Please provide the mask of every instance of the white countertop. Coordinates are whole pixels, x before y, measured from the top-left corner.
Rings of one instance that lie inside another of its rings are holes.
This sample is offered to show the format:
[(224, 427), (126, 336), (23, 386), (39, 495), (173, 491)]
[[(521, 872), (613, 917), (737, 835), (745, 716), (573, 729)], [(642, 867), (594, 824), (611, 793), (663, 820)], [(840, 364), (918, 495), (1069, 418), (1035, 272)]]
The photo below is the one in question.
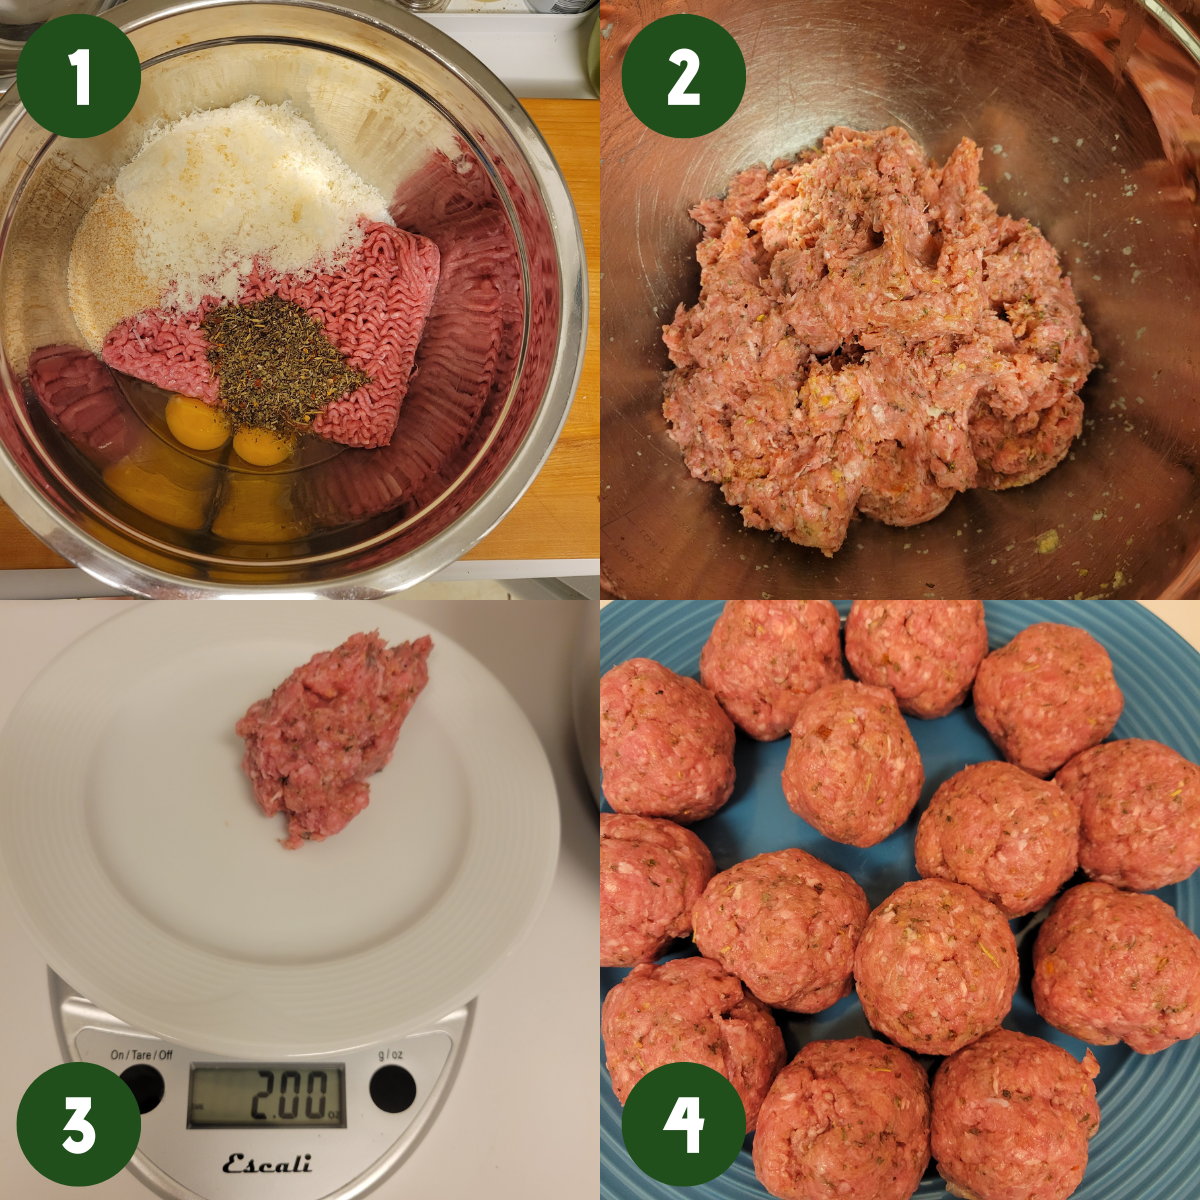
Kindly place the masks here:
[[(558, 788), (563, 831), (559, 862), (550, 896), (532, 932), (482, 988), (462, 1068), (442, 1112), (412, 1155), (372, 1196), (384, 1200), (543, 1200), (585, 1200), (598, 1194), (598, 1099), (594, 1083), (595, 1032), (599, 1016), (593, 969), (598, 935), (597, 818), (576, 750), (570, 704), (570, 678), (577, 631), (588, 605), (555, 601), (510, 604), (494, 601), (424, 602), (392, 598), (381, 602), (428, 622), (471, 652), (504, 683), (534, 725), (549, 758)], [(0, 1200), (61, 1200), (70, 1193), (100, 1200), (144, 1200), (152, 1194), (126, 1172), (90, 1189), (67, 1189), (40, 1176), (25, 1161), (15, 1137), (16, 1108), (27, 1084), (60, 1060), (48, 1002), (46, 966), (10, 911), (0, 906), (0, 1006), (5, 1083), (0, 1088)], [(56, 655), (89, 628), (136, 601), (121, 598), (47, 601), (0, 601), (0, 726), (26, 687)]]

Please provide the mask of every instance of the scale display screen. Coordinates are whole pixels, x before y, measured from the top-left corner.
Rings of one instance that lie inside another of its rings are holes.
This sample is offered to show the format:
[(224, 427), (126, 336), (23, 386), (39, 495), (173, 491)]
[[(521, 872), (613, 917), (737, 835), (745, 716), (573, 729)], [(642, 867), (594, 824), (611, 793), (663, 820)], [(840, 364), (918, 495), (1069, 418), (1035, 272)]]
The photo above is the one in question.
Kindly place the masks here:
[(332, 1128), (345, 1128), (344, 1064), (244, 1064), (232, 1065), (195, 1063), (191, 1066), (188, 1111), (188, 1128), (222, 1127), (281, 1128), (301, 1126)]

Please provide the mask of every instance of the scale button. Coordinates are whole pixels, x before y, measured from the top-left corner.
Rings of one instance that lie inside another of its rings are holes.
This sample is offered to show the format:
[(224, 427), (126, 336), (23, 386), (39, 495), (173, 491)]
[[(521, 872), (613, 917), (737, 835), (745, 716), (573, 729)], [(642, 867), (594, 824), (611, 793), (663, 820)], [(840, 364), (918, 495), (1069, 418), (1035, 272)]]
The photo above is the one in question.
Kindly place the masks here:
[(144, 1115), (155, 1109), (163, 1098), (165, 1087), (163, 1078), (159, 1071), (150, 1065), (139, 1064), (126, 1069), (119, 1077), (128, 1085), (136, 1100), (140, 1113)]
[(416, 1096), (416, 1084), (414, 1078), (405, 1068), (394, 1065), (387, 1065), (376, 1070), (371, 1079), (369, 1089), (371, 1098), (377, 1107), (386, 1112), (395, 1113), (404, 1111), (412, 1105)]

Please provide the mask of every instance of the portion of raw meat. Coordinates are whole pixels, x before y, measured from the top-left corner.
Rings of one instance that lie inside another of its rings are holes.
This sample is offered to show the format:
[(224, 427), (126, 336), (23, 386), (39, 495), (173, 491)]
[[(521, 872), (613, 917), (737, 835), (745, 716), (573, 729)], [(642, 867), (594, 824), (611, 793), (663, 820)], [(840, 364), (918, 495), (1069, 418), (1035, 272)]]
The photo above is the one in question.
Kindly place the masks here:
[(711, 853), (695, 833), (667, 820), (624, 814), (601, 813), (600, 821), (600, 966), (629, 966), (639, 962), (653, 961), (672, 939), (687, 936), (692, 932), (692, 911), (715, 869)]
[(783, 791), (791, 809), (825, 836), (840, 842), (861, 847), (876, 845), (904, 823), (918, 799), (925, 775), (917, 746), (890, 690), (848, 680), (819, 688), (800, 706), (782, 776)]
[(711, 693), (693, 679), (679, 676), (654, 660), (637, 658), (610, 669), (600, 681), (600, 748), (603, 793), (614, 810), (669, 818), (688, 825), (709, 816), (722, 807), (732, 793), (735, 775), (733, 752), (736, 734), (732, 723)]
[(862, 888), (849, 876), (796, 847), (754, 857), (712, 877), (693, 912), (695, 942), (702, 955), (719, 962), (739, 978), (766, 1004), (796, 1012), (818, 1012), (850, 993), (856, 947), (870, 908)]
[(1087, 882), (1066, 891), (1040, 929), (1034, 948), (1033, 996), (1038, 1013), (1054, 1027), (1092, 1044), (1110, 1045), (1122, 1040), (1138, 1053), (1151, 1054), (1200, 1033), (1200, 938), (1177, 918), (1171, 906), (1153, 896), (1117, 890), (1107, 883)]
[(641, 963), (608, 992), (602, 1007), (602, 1032), (613, 1090), (622, 1105), (637, 1082), (656, 1067), (672, 1062), (694, 1062), (712, 1068), (730, 1080), (744, 1103), (747, 1132), (754, 1131), (762, 1101), (786, 1058), (782, 1035), (767, 1006), (743, 989), (741, 982), (716, 962), (692, 956), (655, 965)]
[(1011, 764), (990, 760), (968, 766), (940, 786), (920, 820), (915, 841), (916, 866), (923, 878), (938, 877), (969, 885), (1011, 918), (1039, 910), (1057, 892), (1076, 870), (1079, 838), (1079, 812), (1054, 782), (1041, 780)]
[(761, 1108), (753, 1148), (754, 1172), (767, 1191), (781, 1200), (823, 1200), (842, 1196), (857, 1200), (907, 1200), (915, 1192), (930, 1158), (930, 1089), (925, 1070), (903, 1051), (874, 1039), (859, 1037), (842, 1040), (809, 1042), (778, 1075)]
[(1002, 913), (970, 887), (942, 880), (919, 880), (905, 883), (870, 914), (856, 953), (855, 976), (860, 1003), (871, 1026), (900, 1045), (920, 1053), (948, 1055), (998, 1027), (1010, 1009), (1019, 971), (1015, 938)]
[(1187, 879), (1200, 864), (1200, 769), (1167, 746), (1151, 740), (1127, 739), (1098, 745), (1072, 758), (1056, 775), (1056, 781), (1081, 812), (1079, 862), (1090, 878), (1135, 891), (1152, 891)]
[(242, 766), (253, 787), (255, 799), (267, 817), (282, 811), (288, 816), (287, 848), (298, 848), (304, 840), (320, 841), (339, 831), (369, 803), (367, 779), (390, 761), (402, 724), (428, 680), (427, 661), (433, 641), (427, 636), (389, 648), (377, 632), (354, 634), (335, 650), (319, 653), (296, 670), (265, 699), (254, 702), (235, 727), (247, 744)]
[[(366, 372), (369, 384), (332, 402), (312, 421), (311, 431), (329, 440), (350, 446), (370, 448), (389, 444), (408, 385), (416, 350), (438, 285), (440, 262), (438, 247), (428, 239), (384, 223), (366, 225), (363, 240), (341, 267), (304, 278), (255, 268), (242, 282), (238, 303), (247, 304), (271, 295), (296, 303), (318, 324), (352, 369)], [(120, 323), (105, 339), (103, 357), (111, 366), (161, 387), (217, 404), (218, 382), (207, 359), (208, 345), (200, 325), (216, 304), (210, 297), (196, 310), (181, 314), (158, 309), (146, 310)]]
[(28, 368), (30, 384), (40, 404), (52, 421), (73, 444), (101, 467), (111, 466), (133, 450), (137, 440), (136, 424), (127, 419), (127, 404), (111, 371), (91, 353), (75, 346), (51, 345), (37, 349), (30, 357)]
[(901, 710), (924, 719), (943, 717), (964, 702), (987, 649), (987, 632), (982, 601), (909, 600), (869, 601), (855, 600), (846, 624), (846, 656), (857, 677), (866, 684), (892, 688)]
[(1111, 732), (1123, 709), (1124, 697), (1114, 678), (1111, 661), (1105, 649), (1088, 633), (1078, 627), (1040, 622), (1021, 631), (1011, 642), (988, 655), (980, 666), (973, 693), (976, 716), (1007, 760), (1042, 778), (1049, 777), (1074, 755), (1102, 741)]
[(820, 686), (844, 679), (839, 638), (840, 617), (830, 600), (728, 601), (703, 649), (700, 662), (701, 683), (712, 692), (736, 724), (756, 739), (767, 741), (778, 739), (791, 729), (804, 698)]
[(940, 1065), (933, 1081), (932, 1149), (940, 1173), (953, 1195), (984, 1200), (1063, 1200), (1079, 1187), (1086, 1168), (1089, 1139), (1098, 1131), (1100, 1116), (1094, 1080), (1100, 1068), (1090, 1050), (1085, 1050), (1082, 1064), (1063, 1049), (1041, 1039), (1000, 1028), (952, 1055)]
[(830, 556), (841, 546), (855, 511), (894, 525), (912, 525), (940, 514), (954, 494), (974, 486), (1006, 488), (1035, 480), (1062, 460), (1081, 428), (1082, 406), (1077, 396), (1097, 356), (1053, 247), (1028, 221), (1001, 216), (978, 184), (980, 149), (965, 137), (938, 169), (903, 128), (864, 132), (836, 126), (817, 151), (738, 173), (724, 198), (705, 200), (690, 211), (705, 231), (696, 253), (701, 266), (701, 296), (694, 308), (681, 304), (663, 334), (674, 368), (666, 381), (664, 414), (693, 476), (717, 483), (750, 527), (773, 530)]

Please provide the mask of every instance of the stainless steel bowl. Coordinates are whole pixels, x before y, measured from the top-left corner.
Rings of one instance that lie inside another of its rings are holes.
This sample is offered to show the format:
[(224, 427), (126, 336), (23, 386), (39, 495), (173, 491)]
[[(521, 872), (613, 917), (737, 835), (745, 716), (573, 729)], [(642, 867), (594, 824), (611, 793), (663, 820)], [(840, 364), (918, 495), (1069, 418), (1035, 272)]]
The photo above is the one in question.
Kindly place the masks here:
[[(13, 88), (0, 107), (0, 495), (44, 541), (103, 581), (144, 595), (180, 597), (262, 589), (357, 597), (391, 592), (422, 580), (459, 557), (500, 521), (538, 473), (566, 418), (582, 364), (586, 323), (585, 264), (579, 225), (567, 188), (548, 148), (517, 101), (483, 65), (427, 23), (381, 0), (267, 0), (263, 2), (130, 0), (110, 13), (138, 49), (143, 65), (142, 91), (131, 115), (108, 135), (76, 141), (50, 136), (25, 113)], [(146, 467), (181, 491), (192, 519), (177, 522), (157, 502), (143, 507), (108, 488), (100, 470), (50, 423), (32, 394), (25, 369), (32, 351), (51, 344), (84, 345), (67, 305), (66, 265), (75, 231), (96, 195), (137, 150), (148, 126), (199, 109), (223, 106), (252, 94), (274, 104), (288, 99), (351, 167), (388, 197), (399, 224), (431, 237), (443, 250), (443, 275), (391, 447), (357, 451), (320, 443), (274, 473), (235, 470), (226, 451), (198, 454), (175, 443), (161, 417), (166, 393), (121, 380)], [(285, 540), (268, 541), (252, 519), (238, 521), (237, 503), (252, 517), (266, 490), (291, 513)], [(508, 290), (501, 326), (461, 319), (472, 286)], [(483, 237), (507, 249), (472, 255)]]
[[(763, 0), (750, 4), (702, 0), (686, 9), (720, 21), (738, 41), (747, 59), (748, 83), (741, 107), (724, 127), (705, 137), (679, 141), (653, 134), (634, 119), (620, 93), (620, 54), (641, 23), (680, 5), (633, 0), (614, 6), (603, 71), (602, 564), (612, 594), (630, 597), (803, 597), (853, 595), (1030, 597), (1181, 596), (1200, 583), (1200, 485), (1196, 478), (1200, 422), (1200, 210), (1194, 166), (1167, 160), (1157, 128), (1137, 89), (1040, 17), (1032, 0)], [(1037, 483), (1005, 492), (969, 491), (932, 522), (906, 529), (858, 519), (834, 558), (745, 527), (715, 485), (691, 479), (661, 417), (662, 373), (670, 366), (660, 334), (678, 304), (698, 298), (697, 225), (686, 215), (689, 204), (723, 192), (733, 171), (814, 145), (834, 124), (869, 129), (903, 125), (941, 162), (964, 134), (985, 148), (981, 175), (1002, 212), (1028, 217), (1045, 232), (1069, 271), (1101, 360), (1085, 388), (1085, 430), (1069, 459)]]

